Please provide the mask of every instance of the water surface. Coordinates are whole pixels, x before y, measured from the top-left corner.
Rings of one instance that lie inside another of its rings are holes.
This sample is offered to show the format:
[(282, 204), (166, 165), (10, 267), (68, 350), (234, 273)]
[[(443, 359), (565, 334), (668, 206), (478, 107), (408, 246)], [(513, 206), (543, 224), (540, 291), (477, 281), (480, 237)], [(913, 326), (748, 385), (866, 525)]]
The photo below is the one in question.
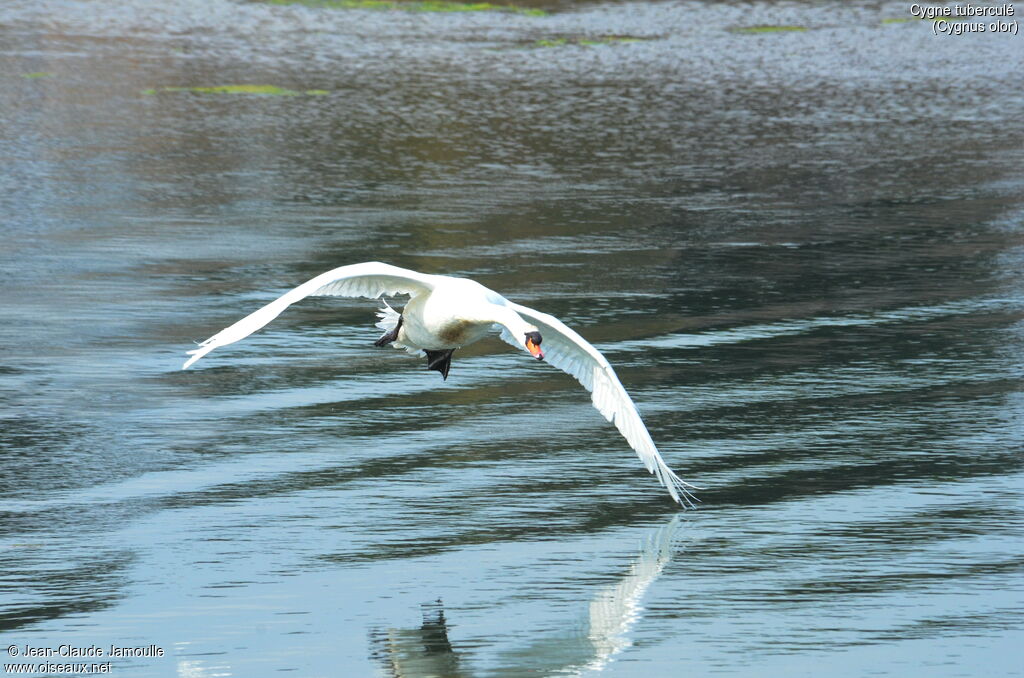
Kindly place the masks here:
[[(1024, 261), (1022, 42), (1011, 35), (936, 36), (901, 3), (540, 2), (547, 15), (346, 10), (255, 2), (7, 1), (0, 10), (0, 310), (0, 623), (2, 646), (159, 646), (166, 656), (112, 659), (114, 676), (330, 676), (721, 675), (1021, 676)], [(373, 301), (309, 298), (259, 333), (180, 372), (187, 348), (323, 270), (366, 259), (477, 279), (514, 300), (562, 317), (609, 356), (671, 467), (703, 488), (700, 509), (681, 514), (572, 379), (491, 339), (457, 353), (447, 382), (407, 354), (374, 348)], [(190, 90), (241, 85), (282, 87), (290, 96)]]

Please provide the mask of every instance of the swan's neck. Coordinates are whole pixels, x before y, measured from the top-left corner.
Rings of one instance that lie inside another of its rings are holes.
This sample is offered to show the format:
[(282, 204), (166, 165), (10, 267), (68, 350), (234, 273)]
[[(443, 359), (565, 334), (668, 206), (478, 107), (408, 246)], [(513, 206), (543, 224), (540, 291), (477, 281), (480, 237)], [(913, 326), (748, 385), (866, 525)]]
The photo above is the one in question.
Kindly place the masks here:
[(524, 321), (522, 317), (512, 309), (502, 306), (496, 305), (492, 305), (489, 322), (500, 325), (505, 328), (516, 338), (522, 341), (527, 332), (536, 331), (536, 327)]

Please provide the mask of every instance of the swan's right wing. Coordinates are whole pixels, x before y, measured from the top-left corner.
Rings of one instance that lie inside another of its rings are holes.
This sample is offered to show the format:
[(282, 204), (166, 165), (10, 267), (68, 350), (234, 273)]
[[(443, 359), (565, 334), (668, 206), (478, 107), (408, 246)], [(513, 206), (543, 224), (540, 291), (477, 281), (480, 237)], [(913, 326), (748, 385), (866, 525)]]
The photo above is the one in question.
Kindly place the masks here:
[(442, 276), (425, 274), (378, 262), (366, 262), (337, 268), (317, 276), (223, 330), (201, 343), (197, 349), (188, 352), (191, 356), (181, 368), (186, 369), (214, 349), (241, 340), (268, 324), (290, 305), (310, 296), (337, 296), (377, 298), (383, 295), (407, 294), (415, 295), (431, 291)]
[[(527, 321), (537, 326), (542, 336), (545, 361), (572, 376), (591, 393), (593, 406), (608, 420), (616, 426), (647, 468), (668, 490), (673, 500), (681, 504), (693, 506), (696, 499), (690, 490), (698, 488), (682, 480), (667, 466), (656, 447), (633, 402), (605, 357), (580, 335), (553, 316), (503, 299), (506, 305), (514, 310)], [(500, 338), (521, 349), (523, 345), (504, 328)]]

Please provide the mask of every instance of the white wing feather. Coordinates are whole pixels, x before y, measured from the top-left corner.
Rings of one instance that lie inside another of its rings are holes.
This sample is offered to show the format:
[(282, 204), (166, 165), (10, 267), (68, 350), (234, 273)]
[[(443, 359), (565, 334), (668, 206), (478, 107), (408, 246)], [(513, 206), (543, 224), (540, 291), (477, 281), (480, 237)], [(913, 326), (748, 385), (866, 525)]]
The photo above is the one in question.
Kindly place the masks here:
[(414, 295), (430, 291), (435, 285), (434, 276), (378, 262), (367, 262), (340, 267), (326, 272), (304, 283), (201, 343), (197, 349), (188, 352), (191, 356), (181, 368), (186, 369), (214, 349), (239, 341), (268, 324), (289, 306), (309, 296), (337, 296), (377, 298), (383, 295), (407, 294)]
[[(699, 489), (679, 478), (666, 464), (657, 449), (633, 402), (605, 357), (580, 335), (553, 316), (505, 300), (505, 304), (517, 312), (527, 321), (537, 326), (542, 336), (545, 361), (574, 377), (592, 394), (593, 405), (608, 421), (613, 423), (635, 451), (649, 472), (655, 475), (676, 502), (692, 506), (696, 499), (689, 489)], [(501, 338), (509, 344), (525, 350), (520, 340), (503, 328)]]

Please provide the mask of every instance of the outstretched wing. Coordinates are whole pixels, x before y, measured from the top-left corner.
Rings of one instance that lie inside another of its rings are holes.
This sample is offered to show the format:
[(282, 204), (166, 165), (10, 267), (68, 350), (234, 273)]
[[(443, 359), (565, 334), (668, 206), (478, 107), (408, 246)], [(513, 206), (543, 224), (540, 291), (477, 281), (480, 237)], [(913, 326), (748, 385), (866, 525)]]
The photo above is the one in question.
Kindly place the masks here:
[(337, 296), (377, 298), (383, 295), (409, 294), (414, 295), (432, 290), (438, 277), (378, 262), (367, 262), (340, 267), (326, 272), (304, 283), (201, 343), (197, 349), (188, 352), (191, 356), (181, 368), (186, 369), (209, 352), (219, 347), (239, 341), (268, 324), (290, 305), (310, 296)]
[[(544, 360), (577, 379), (592, 395), (593, 405), (607, 420), (615, 425), (646, 466), (668, 490), (675, 502), (692, 506), (696, 499), (689, 490), (698, 488), (680, 479), (666, 464), (657, 449), (634, 404), (605, 357), (580, 335), (553, 316), (505, 300), (506, 305), (539, 328), (543, 340)], [(503, 328), (501, 338), (517, 348), (524, 348), (519, 340)]]

